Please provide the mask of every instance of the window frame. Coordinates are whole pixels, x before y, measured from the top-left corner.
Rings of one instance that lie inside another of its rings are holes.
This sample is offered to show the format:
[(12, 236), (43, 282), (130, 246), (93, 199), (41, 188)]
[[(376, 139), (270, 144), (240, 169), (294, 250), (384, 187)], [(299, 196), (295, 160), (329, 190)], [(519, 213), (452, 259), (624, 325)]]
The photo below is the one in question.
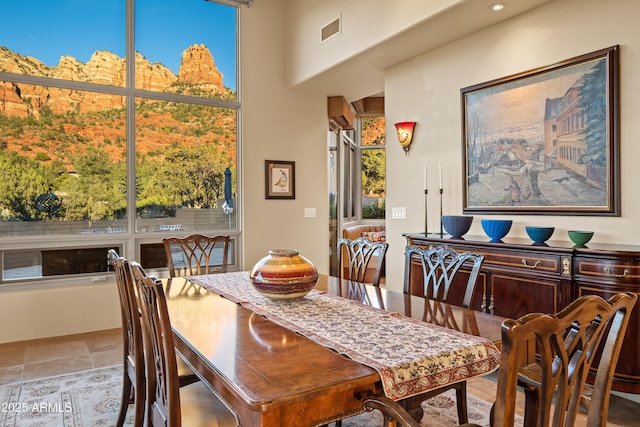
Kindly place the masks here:
[[(90, 273), (5, 280), (3, 276), (4, 266), (4, 253), (13, 251), (78, 249), (111, 246), (122, 248), (122, 255), (132, 259), (140, 259), (142, 244), (162, 242), (162, 238), (169, 235), (179, 237), (198, 232), (198, 229), (178, 232), (169, 232), (135, 231), (137, 222), (135, 192), (136, 161), (135, 148), (135, 121), (136, 109), (135, 100), (140, 98), (181, 103), (195, 104), (219, 108), (232, 109), (236, 110), (236, 181), (238, 194), (241, 187), (240, 179), (242, 167), (240, 160), (242, 110), (241, 106), (242, 92), (240, 61), (241, 6), (243, 2), (219, 0), (207, 0), (212, 2), (236, 8), (235, 36), (236, 56), (236, 99), (230, 101), (211, 98), (196, 98), (191, 96), (144, 90), (135, 88), (135, 67), (126, 67), (126, 85), (121, 87), (19, 74), (0, 72), (0, 80), (8, 82), (48, 87), (101, 93), (126, 97), (127, 203), (126, 232), (116, 233), (92, 234), (90, 238), (85, 235), (58, 235), (4, 236), (0, 237), (1, 246), (0, 253), (0, 290), (33, 289), (81, 285), (113, 279), (113, 274), (108, 272)], [(234, 229), (207, 231), (209, 233), (230, 235), (234, 241), (233, 247), (235, 264), (228, 267), (230, 271), (237, 270), (242, 264), (241, 253), (241, 206), (235, 205), (236, 225)], [(134, 17), (135, 0), (127, 0), (125, 10), (126, 52), (125, 57), (128, 64), (135, 64), (134, 25)], [(153, 274), (165, 275), (167, 268), (149, 271)]]
[[(357, 117), (358, 158), (358, 168), (359, 172), (358, 177), (358, 195), (359, 193), (358, 202), (358, 214), (357, 218), (359, 222), (368, 223), (378, 223), (382, 221), (386, 221), (386, 212), (385, 214), (385, 218), (367, 218), (365, 219), (362, 211), (364, 206), (362, 199), (363, 199), (362, 190), (362, 162), (363, 152), (367, 150), (384, 150), (386, 154), (386, 137), (385, 138), (385, 144), (367, 145), (363, 145), (362, 140), (362, 117)], [(386, 166), (385, 168), (385, 194), (386, 192)], [(371, 117), (385, 117), (383, 116), (368, 116)], [(386, 155), (385, 156), (385, 166), (386, 164)], [(386, 205), (386, 196), (385, 198), (385, 207)]]
[(362, 120), (359, 116), (356, 120), (355, 130), (349, 130), (341, 129), (339, 133), (338, 151), (339, 166), (339, 182), (340, 192), (338, 212), (340, 218), (341, 228), (358, 223), (369, 224), (377, 224), (386, 221), (386, 214), (384, 218), (370, 218), (364, 219), (362, 211), (363, 206), (362, 199), (362, 155), (363, 151), (368, 150), (381, 149), (386, 151), (386, 144), (381, 144), (362, 146)]

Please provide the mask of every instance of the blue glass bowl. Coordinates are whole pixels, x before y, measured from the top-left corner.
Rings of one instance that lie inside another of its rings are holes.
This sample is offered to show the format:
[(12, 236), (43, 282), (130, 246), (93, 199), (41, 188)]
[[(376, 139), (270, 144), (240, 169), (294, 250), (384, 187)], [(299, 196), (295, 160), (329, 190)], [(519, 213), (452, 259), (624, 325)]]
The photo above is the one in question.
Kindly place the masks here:
[(548, 240), (552, 235), (555, 229), (554, 227), (545, 227), (527, 226), (525, 228), (526, 232), (531, 240), (536, 244), (541, 244)]
[(510, 220), (481, 219), (481, 224), (484, 231), (491, 240), (491, 242), (500, 242), (503, 237), (507, 235), (514, 221)]
[(444, 230), (454, 238), (460, 238), (469, 231), (470, 228), (473, 221), (473, 216), (466, 216), (444, 215), (441, 219)]

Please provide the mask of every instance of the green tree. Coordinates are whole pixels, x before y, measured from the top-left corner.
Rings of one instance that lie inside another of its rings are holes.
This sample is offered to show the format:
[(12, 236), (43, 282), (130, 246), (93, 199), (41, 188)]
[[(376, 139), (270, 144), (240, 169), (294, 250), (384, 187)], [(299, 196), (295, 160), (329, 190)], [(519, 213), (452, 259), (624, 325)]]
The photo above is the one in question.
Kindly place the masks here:
[(203, 208), (212, 208), (216, 207), (217, 200), (222, 196), (224, 187), (224, 169), (230, 162), (225, 154), (220, 152), (217, 147), (211, 144), (201, 144), (196, 146), (174, 148), (166, 154), (165, 163), (168, 190), (180, 195), (182, 203), (192, 207), (197, 206)]
[(60, 191), (64, 195), (63, 202), (65, 209), (65, 220), (87, 220), (116, 219), (126, 208), (126, 168), (124, 161), (112, 162), (106, 153), (98, 150), (94, 147), (88, 146), (85, 154), (77, 156), (74, 160), (76, 174), (71, 175), (67, 174), (59, 179), (58, 184)]
[(382, 149), (367, 149), (362, 151), (362, 192), (363, 196), (369, 196), (374, 194), (378, 196), (384, 195), (386, 190), (386, 185), (385, 181), (386, 173), (386, 152)]
[(586, 115), (587, 125), (586, 129), (582, 132), (587, 147), (583, 156), (579, 159), (580, 163), (585, 163), (590, 162), (600, 166), (606, 166), (607, 160), (607, 135), (606, 131), (607, 119), (607, 76), (606, 61), (601, 58), (592, 68), (589, 72), (584, 75), (583, 83), (578, 100), (577, 106)]
[(36, 197), (51, 191), (51, 186), (47, 179), (48, 175), (40, 164), (14, 152), (2, 151), (0, 155), (0, 195), (0, 211), (2, 211), (4, 220), (31, 221), (48, 218), (44, 215), (36, 208)]

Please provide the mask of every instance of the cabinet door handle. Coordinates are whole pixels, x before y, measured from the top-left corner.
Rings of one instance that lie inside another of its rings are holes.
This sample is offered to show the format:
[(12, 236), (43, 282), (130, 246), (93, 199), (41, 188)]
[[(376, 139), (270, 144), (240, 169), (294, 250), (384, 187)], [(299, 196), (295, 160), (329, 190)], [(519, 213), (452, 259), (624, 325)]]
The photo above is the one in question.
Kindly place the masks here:
[(534, 269), (541, 265), (541, 261), (537, 259), (533, 265), (528, 265), (527, 260), (523, 258), (522, 260), (522, 264), (526, 267), (532, 269)]
[(623, 274), (613, 274), (611, 268), (607, 267), (604, 267), (603, 269), (604, 273), (616, 278), (621, 278), (631, 273), (630, 269), (626, 268), (623, 270)]

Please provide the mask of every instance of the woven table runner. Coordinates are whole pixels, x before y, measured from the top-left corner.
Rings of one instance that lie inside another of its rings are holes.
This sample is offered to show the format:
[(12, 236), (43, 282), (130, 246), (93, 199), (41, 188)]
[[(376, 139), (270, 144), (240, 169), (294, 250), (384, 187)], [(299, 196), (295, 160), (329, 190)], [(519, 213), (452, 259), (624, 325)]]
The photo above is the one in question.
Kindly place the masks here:
[(500, 355), (498, 350), (490, 340), (470, 335), (365, 305), (359, 302), (314, 290), (302, 299), (294, 300), (271, 300), (264, 297), (253, 288), (249, 278), (249, 272), (235, 272), (229, 273), (186, 277), (191, 281), (211, 291), (243, 306), (286, 328), (349, 357), (353, 360), (378, 370), (386, 396), (395, 400), (399, 400), (494, 371), (498, 367)]

